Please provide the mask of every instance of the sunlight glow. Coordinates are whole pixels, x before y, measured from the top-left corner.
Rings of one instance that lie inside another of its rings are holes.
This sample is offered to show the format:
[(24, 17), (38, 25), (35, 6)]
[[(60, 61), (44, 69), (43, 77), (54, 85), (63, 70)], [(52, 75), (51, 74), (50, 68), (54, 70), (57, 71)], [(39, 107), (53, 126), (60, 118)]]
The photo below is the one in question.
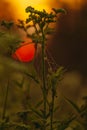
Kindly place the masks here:
[(6, 2), (10, 3), (14, 9), (13, 9), (15, 13), (14, 16), (15, 14), (14, 18), (16, 16), (15, 20), (16, 19), (24, 19), (25, 20), (28, 15), (25, 11), (26, 7), (29, 6), (33, 6), (35, 9), (42, 10), (44, 9), (49, 12), (51, 9), (51, 8), (55, 7), (53, 8), (59, 8), (60, 7), (61, 8), (64, 4), (70, 7), (71, 8), (75, 9), (79, 9), (82, 5), (83, 4), (83, 0), (52, 0), (54, 1), (50, 0), (13, 0), (15, 1), (9, 0), (3, 0)]
[(17, 19), (25, 19), (27, 16), (27, 12), (26, 14), (25, 10), (27, 6), (32, 6), (36, 9), (40, 10), (45, 9), (48, 11), (50, 10), (50, 8), (49, 3), (48, 5), (46, 1), (48, 0), (41, 0), (43, 1), (39, 0), (17, 0), (11, 1), (13, 0), (6, 0), (9, 2), (13, 5), (16, 11), (15, 11)]

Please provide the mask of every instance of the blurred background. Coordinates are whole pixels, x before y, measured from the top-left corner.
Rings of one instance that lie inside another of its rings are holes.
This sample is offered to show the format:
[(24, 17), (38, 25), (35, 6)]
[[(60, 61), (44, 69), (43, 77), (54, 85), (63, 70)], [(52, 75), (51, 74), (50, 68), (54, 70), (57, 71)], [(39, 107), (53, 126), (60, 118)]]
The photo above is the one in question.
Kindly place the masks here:
[[(14, 0), (16, 1), (8, 0), (0, 0), (0, 21), (2, 20), (13, 21), (17, 22), (17, 19), (25, 19), (27, 16), (25, 12), (25, 8), (29, 5), (33, 6), (37, 9), (45, 9), (49, 12), (53, 7), (57, 8), (64, 8), (67, 12), (68, 13), (59, 15), (57, 24), (55, 26), (56, 30), (48, 42), (48, 49), (52, 57), (55, 61), (57, 65), (59, 65), (64, 66), (67, 70), (67, 71), (64, 76), (64, 78), (60, 84), (58, 90), (59, 99), (57, 99), (61, 102), (62, 95), (64, 95), (72, 100), (76, 100), (75, 101), (77, 104), (82, 103), (82, 97), (87, 95), (87, 0), (52, 0), (36, 0), (38, 1), (30, 0)], [(0, 84), (1, 82), (0, 93), (0, 94), (3, 100), (4, 99), (5, 87), (9, 76), (10, 80), (17, 80), (20, 84), (23, 78), (23, 74), (22, 73), (24, 70), (29, 71), (31, 70), (31, 65), (29, 68), (29, 63), (21, 63), (17, 62), (12, 59), (8, 58), (6, 55), (6, 50), (5, 46), (9, 43), (9, 39), (12, 38), (11, 40), (16, 41), (16, 38), (22, 36), (20, 37), (24, 37), (25, 34), (20, 32), (15, 27), (14, 30), (10, 30), (16, 35), (11, 34), (13, 35), (10, 38), (8, 34), (7, 35), (8, 39), (4, 38), (0, 38), (0, 48), (1, 46), (0, 53)], [(17, 107), (15, 108), (16, 105), (21, 106), (19, 105), (21, 98), (19, 97), (26, 98), (27, 93), (25, 93), (27, 89), (26, 84), (30, 85), (29, 84), (29, 80), (28, 82), (26, 76), (25, 78), (26, 82), (23, 87), (22, 93), (20, 92), (20, 88), (16, 87), (15, 89), (15, 85), (11, 83), (10, 90), (12, 93), (12, 95), (10, 95), (9, 100), (11, 100), (11, 102), (15, 102), (15, 103), (8, 105), (9, 110), (9, 112), (12, 107), (14, 111)], [(35, 89), (31, 89), (31, 93), (32, 93), (34, 99), (38, 98), (38, 94), (40, 94), (39, 88), (35, 87), (33, 88)], [(1, 104), (3, 103), (2, 99), (1, 101), (0, 100)], [(14, 89), (16, 91), (13, 91), (13, 87)], [(14, 33), (16, 32), (17, 34)]]

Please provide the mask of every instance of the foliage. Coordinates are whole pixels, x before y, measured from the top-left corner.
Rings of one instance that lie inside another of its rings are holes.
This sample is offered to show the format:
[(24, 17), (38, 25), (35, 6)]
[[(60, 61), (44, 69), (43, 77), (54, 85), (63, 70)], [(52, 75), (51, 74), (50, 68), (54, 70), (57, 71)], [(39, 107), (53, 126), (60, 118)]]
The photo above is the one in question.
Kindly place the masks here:
[[(38, 72), (35, 69), (33, 63), (30, 63), (30, 70), (26, 69), (27, 68), (23, 66), (22, 67), (23, 63), (20, 63), (16, 64), (16, 71), (19, 71), (20, 75), (22, 75), (22, 78), (19, 83), (19, 79), (15, 80), (12, 76), (10, 80), (7, 76), (8, 82), (6, 88), (6, 93), (4, 101), (2, 116), (0, 122), (0, 130), (52, 130), (64, 130), (70, 127), (73, 130), (77, 129), (86, 130), (87, 128), (87, 96), (82, 99), (85, 100), (85, 104), (80, 107), (76, 105), (76, 103), (65, 97), (64, 96), (64, 100), (72, 106), (73, 110), (73, 111), (72, 115), (68, 116), (64, 119), (60, 120), (55, 118), (55, 112), (56, 112), (58, 108), (56, 105), (55, 101), (57, 97), (57, 91), (58, 85), (62, 79), (65, 72), (65, 68), (60, 66), (54, 70), (53, 66), (49, 65), (49, 60), (47, 56), (46, 50), (47, 48), (46, 44), (49, 37), (47, 36), (54, 32), (54, 28), (53, 28), (52, 24), (56, 24), (54, 23), (57, 22), (57, 17), (59, 13), (66, 13), (64, 9), (58, 9), (52, 8), (52, 12), (48, 13), (44, 9), (41, 11), (37, 10), (30, 6), (28, 6), (25, 11), (28, 13), (28, 17), (25, 21), (21, 20), (18, 20), (18, 22), (17, 27), (25, 31), (28, 38), (31, 38), (33, 43), (35, 43), (36, 51), (37, 53), (37, 48), (40, 43), (41, 47), (41, 76), (38, 76)], [(19, 87), (19, 90), (22, 91), (25, 84), (27, 88), (24, 94), (25, 94), (25, 99), (23, 99), (21, 103), (23, 108), (24, 108), (21, 112), (21, 109), (14, 114), (16, 118), (13, 118), (13, 121), (12, 117), (8, 116), (7, 111), (8, 95), (10, 90), (11, 81), (15, 86)], [(22, 40), (16, 36), (10, 33), (11, 28), (16, 24), (12, 22), (2, 21), (0, 26), (4, 26), (7, 30), (7, 32), (1, 31), (0, 34), (0, 39), (8, 40), (6, 43), (6, 40), (3, 47), (1, 43), (0, 45), (2, 49), (4, 46), (6, 50), (7, 49), (5, 53), (10, 55), (19, 47)], [(36, 86), (40, 89), (41, 93), (41, 99), (33, 104), (31, 99), (30, 92), (30, 87), (32, 84), (32, 88)], [(48, 62), (48, 71), (46, 71), (46, 66), (45, 62)], [(9, 65), (13, 63), (15, 63), (10, 59), (8, 62)], [(26, 83), (28, 78), (28, 85), (26, 85)], [(17, 68), (18, 64), (20, 66)], [(31, 33), (31, 29), (33, 30)], [(6, 66), (7, 68), (7, 63)]]

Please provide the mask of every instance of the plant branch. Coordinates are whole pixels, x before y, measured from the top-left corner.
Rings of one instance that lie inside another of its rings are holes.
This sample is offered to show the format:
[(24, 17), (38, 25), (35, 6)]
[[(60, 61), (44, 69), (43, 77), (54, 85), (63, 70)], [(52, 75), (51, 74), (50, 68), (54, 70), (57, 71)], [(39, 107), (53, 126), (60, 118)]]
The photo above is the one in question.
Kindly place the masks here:
[(3, 110), (2, 115), (2, 119), (5, 119), (7, 106), (7, 101), (8, 97), (9, 85), (9, 81), (8, 79), (8, 84), (7, 85), (5, 98)]

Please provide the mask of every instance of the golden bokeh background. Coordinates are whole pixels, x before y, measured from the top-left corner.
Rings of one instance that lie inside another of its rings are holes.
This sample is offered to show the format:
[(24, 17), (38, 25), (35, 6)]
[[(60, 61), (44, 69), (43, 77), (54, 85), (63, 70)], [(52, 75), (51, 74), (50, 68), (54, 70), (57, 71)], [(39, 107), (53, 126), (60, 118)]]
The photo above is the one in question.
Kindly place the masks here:
[(35, 0), (37, 1), (33, 0), (14, 0), (16, 1), (8, 0), (1, 0), (0, 3), (0, 18), (2, 18), (2, 17), (6, 19), (12, 19), (12, 18), (16, 20), (17, 19), (24, 19), (28, 16), (27, 15), (25, 12), (25, 8), (30, 5), (36, 8), (37, 9), (42, 10), (43, 8), (47, 10), (48, 11), (50, 11), (52, 7), (57, 7), (55, 8), (59, 7), (62, 7), (63, 5), (67, 5), (72, 8), (75, 9), (80, 9), (84, 3), (86, 3), (86, 1), (84, 2), (83, 0), (54, 0), (56, 1), (52, 0)]
[[(45, 9), (48, 11), (50, 11), (52, 7), (59, 8), (63, 8), (67, 11), (67, 15), (61, 14), (58, 18), (58, 22), (56, 25), (56, 31), (49, 42), (48, 50), (50, 51), (52, 57), (55, 61), (57, 65), (61, 65), (65, 67), (68, 71), (65, 76), (62, 83), (59, 87), (58, 94), (59, 94), (58, 98), (58, 102), (62, 96), (62, 93), (79, 104), (80, 103), (82, 102), (82, 97), (87, 95), (87, 0), (0, 0), (0, 21), (2, 20), (6, 20), (11, 21), (9, 20), (17, 21), (17, 19), (26, 19), (27, 15), (25, 12), (25, 8), (30, 5), (40, 10)], [(23, 78), (23, 74), (22, 74), (25, 70), (31, 72), (31, 65), (29, 69), (29, 67), (30, 63), (24, 63), (22, 64), (13, 60), (6, 55), (2, 57), (1, 53), (4, 53), (4, 51), (7, 51), (7, 46), (5, 47), (11, 40), (10, 36), (9, 39), (0, 39), (0, 86), (1, 84), (0, 91), (1, 98), (0, 102), (0, 106), (2, 104), (4, 97), (3, 90), (5, 94), (5, 86), (7, 85), (7, 81), (8, 77), (12, 81), (12, 79), (17, 80), (19, 84), (20, 84)], [(25, 86), (29, 86), (30, 79), (25, 78), (26, 81), (23, 88), (22, 92), (20, 92), (20, 88), (16, 87), (13, 80), (13, 84), (11, 81), (10, 86), (10, 90), (9, 94), (10, 94), (8, 102), (9, 102), (8, 107), (9, 111), (13, 113), (19, 109), (20, 109), (20, 103), (22, 100), (22, 98), (26, 98), (27, 94), (27, 90)], [(40, 93), (39, 87), (36, 87), (36, 85), (33, 85), (31, 89), (33, 98), (35, 99), (34, 101), (36, 102), (36, 99), (39, 98), (38, 96)], [(40, 71), (39, 67), (40, 63), (41, 62), (37, 61), (38, 67)], [(17, 36), (16, 39), (12, 38), (14, 44), (17, 38)], [(16, 28), (14, 32), (17, 33), (18, 28)], [(65, 106), (67, 109), (67, 107), (66, 103), (63, 108), (65, 109)], [(0, 108), (0, 111), (2, 111), (2, 108)], [(62, 112), (60, 113), (63, 113), (63, 109)]]

